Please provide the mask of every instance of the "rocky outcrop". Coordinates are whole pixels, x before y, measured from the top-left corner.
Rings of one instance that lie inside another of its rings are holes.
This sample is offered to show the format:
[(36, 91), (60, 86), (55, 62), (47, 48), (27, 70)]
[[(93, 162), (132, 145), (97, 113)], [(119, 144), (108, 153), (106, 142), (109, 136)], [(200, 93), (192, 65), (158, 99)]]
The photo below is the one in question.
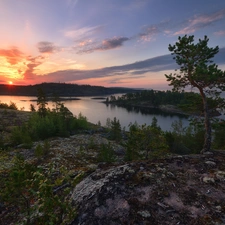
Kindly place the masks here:
[[(79, 182), (73, 190), (71, 200), (77, 211), (77, 216), (70, 225), (115, 225), (119, 224), (134, 225), (173, 225), (177, 224), (188, 225), (220, 225), (225, 224), (225, 152), (216, 151), (211, 154), (180, 156), (169, 156), (162, 159), (157, 159), (145, 161), (139, 161), (128, 163), (123, 162), (124, 150), (124, 146), (106, 139), (104, 133), (96, 133), (88, 132), (85, 134), (79, 134), (71, 136), (67, 138), (52, 138), (47, 140), (49, 147), (47, 155), (38, 155), (36, 149), (38, 145), (44, 146), (46, 142), (42, 141), (34, 143), (32, 149), (26, 149), (20, 146), (15, 149), (8, 151), (1, 152), (1, 156), (0, 171), (7, 171), (12, 165), (12, 160), (14, 156), (18, 154), (22, 155), (27, 162), (34, 163), (47, 168), (48, 164), (54, 164), (55, 168), (59, 168), (64, 165), (74, 181), (79, 176), (85, 178)], [(12, 222), (17, 221), (18, 212), (10, 208), (4, 206), (0, 198), (0, 224), (16, 224)], [(116, 156), (116, 162), (108, 164), (98, 160), (98, 156), (102, 144), (110, 145), (114, 151)], [(4, 120), (4, 126), (15, 126), (17, 122), (14, 112), (7, 111), (8, 121), (4, 110), (4, 114), (0, 117)], [(55, 189), (66, 187), (67, 183)], [(28, 119), (26, 114), (23, 120)], [(4, 177), (6, 173), (2, 173)]]
[(224, 166), (225, 153), (214, 152), (213, 155), (175, 156), (159, 160), (138, 162), (110, 167), (111, 168), (99, 168), (87, 177), (76, 186), (73, 192), (72, 198), (74, 206), (78, 208), (78, 217), (73, 221), (73, 225), (95, 225), (136, 224), (152, 224), (165, 224), (169, 225), (176, 224), (205, 224), (215, 224), (220, 225), (225, 224), (225, 164)]

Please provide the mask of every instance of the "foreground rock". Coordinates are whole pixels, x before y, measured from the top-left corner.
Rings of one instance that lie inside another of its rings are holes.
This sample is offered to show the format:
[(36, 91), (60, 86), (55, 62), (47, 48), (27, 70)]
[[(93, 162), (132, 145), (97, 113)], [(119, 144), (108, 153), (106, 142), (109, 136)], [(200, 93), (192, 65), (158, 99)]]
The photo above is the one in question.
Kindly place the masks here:
[(118, 166), (113, 166), (109, 168), (102, 166), (78, 184), (73, 192), (72, 198), (74, 206), (78, 208), (78, 216), (72, 225), (96, 225), (137, 224), (144, 225), (163, 224), (196, 224), (200, 225), (211, 224), (221, 225), (225, 223), (225, 166), (224, 162), (225, 158), (225, 154), (220, 152), (214, 152), (213, 155), (175, 156), (164, 159), (153, 161), (135, 162)]

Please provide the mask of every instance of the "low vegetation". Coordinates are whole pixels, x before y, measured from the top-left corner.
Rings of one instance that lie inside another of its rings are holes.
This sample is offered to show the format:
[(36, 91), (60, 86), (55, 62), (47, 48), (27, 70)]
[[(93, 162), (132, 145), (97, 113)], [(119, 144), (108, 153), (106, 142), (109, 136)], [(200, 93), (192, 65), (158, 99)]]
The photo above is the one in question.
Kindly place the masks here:
[[(1, 199), (5, 202), (6, 206), (20, 213), (20, 222), (27, 225), (50, 224), (66, 224), (75, 218), (76, 211), (72, 207), (69, 201), (68, 196), (72, 186), (71, 179), (68, 175), (67, 171), (62, 167), (58, 170), (54, 169), (54, 165), (49, 165), (48, 168), (38, 167), (35, 165), (25, 162), (23, 158), (16, 156), (13, 165), (10, 170), (8, 176), (3, 178), (3, 187), (1, 187)], [(59, 189), (63, 184), (66, 188)], [(54, 174), (58, 173), (56, 178)]]
[(0, 101), (0, 108), (3, 109), (9, 109), (18, 110), (18, 109), (15, 103), (11, 102), (9, 104), (5, 103), (1, 103)]
[(88, 123), (87, 118), (80, 114), (76, 117), (61, 103), (57, 100), (55, 100), (55, 106), (51, 111), (47, 106), (47, 100), (45, 95), (42, 90), (39, 90), (39, 95), (37, 100), (38, 108), (37, 113), (33, 106), (29, 107), (32, 109), (33, 113), (27, 123), (20, 126), (14, 128), (11, 135), (11, 141), (13, 145), (23, 144), (27, 147), (32, 146), (32, 141), (43, 140), (52, 137), (66, 137), (83, 129), (88, 129), (89, 124)]

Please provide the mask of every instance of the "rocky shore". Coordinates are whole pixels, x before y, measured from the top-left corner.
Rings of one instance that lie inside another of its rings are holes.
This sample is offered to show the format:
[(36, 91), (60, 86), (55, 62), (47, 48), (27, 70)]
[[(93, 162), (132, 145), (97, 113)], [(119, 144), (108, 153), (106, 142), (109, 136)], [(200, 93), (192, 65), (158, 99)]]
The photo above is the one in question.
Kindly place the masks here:
[[(141, 161), (125, 162), (124, 157), (125, 152), (124, 143), (119, 144), (113, 141), (108, 140), (103, 130), (97, 130), (94, 132), (87, 132), (76, 134), (66, 138), (54, 138), (48, 139), (49, 151), (47, 155), (39, 157), (35, 154), (35, 148), (39, 145), (44, 145), (44, 141), (39, 141), (34, 143), (31, 149), (27, 149), (22, 146), (15, 148), (1, 151), (0, 164), (0, 172), (4, 171), (11, 167), (13, 157), (18, 154), (22, 155), (27, 162), (46, 166), (50, 163), (54, 163), (55, 167), (65, 166), (69, 174), (73, 174), (75, 180), (78, 176), (82, 177), (69, 195), (72, 202), (73, 206), (77, 211), (77, 215), (70, 224), (73, 225), (115, 225), (119, 224), (136, 225), (159, 225), (163, 224), (170, 225), (180, 224), (185, 225), (220, 225), (225, 224), (225, 152), (221, 151), (216, 151), (202, 155), (168, 155), (159, 159)], [(29, 116), (29, 112), (2, 111), (1, 118), (4, 123), (5, 134), (10, 132), (10, 128), (16, 125), (23, 118), (25, 122)], [(15, 224), (18, 216), (16, 211), (11, 211), (2, 204), (0, 199), (0, 224), (4, 225)], [(99, 160), (98, 156), (102, 144), (110, 145), (114, 152), (115, 156), (115, 162), (108, 163)], [(7, 122), (6, 115), (10, 116), (11, 120)], [(9, 214), (14, 216), (9, 218)]]
[(134, 103), (130, 104), (124, 104), (113, 102), (108, 103), (104, 102), (104, 103), (109, 104), (113, 104), (118, 106), (121, 107), (127, 108), (129, 110), (130, 108), (135, 109), (139, 109), (141, 111), (152, 110), (158, 110), (162, 112), (175, 114), (179, 114), (185, 116), (189, 116), (193, 114), (184, 111), (178, 107), (174, 105), (170, 105), (168, 104), (164, 105), (154, 106), (145, 101), (145, 102)]

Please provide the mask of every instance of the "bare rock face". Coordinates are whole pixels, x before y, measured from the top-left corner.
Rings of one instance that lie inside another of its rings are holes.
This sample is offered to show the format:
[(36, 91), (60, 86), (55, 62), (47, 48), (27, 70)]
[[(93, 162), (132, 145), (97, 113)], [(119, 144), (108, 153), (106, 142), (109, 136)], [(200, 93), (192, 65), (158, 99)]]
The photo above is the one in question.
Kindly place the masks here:
[(128, 164), (98, 169), (87, 177), (76, 186), (73, 192), (72, 199), (74, 206), (77, 207), (78, 217), (71, 223), (74, 225), (98, 225), (135, 224), (140, 225), (169, 224), (181, 224), (200, 225), (211, 224), (220, 225), (225, 224), (225, 154), (216, 152), (212, 155), (176, 156), (153, 161), (132, 162)]

